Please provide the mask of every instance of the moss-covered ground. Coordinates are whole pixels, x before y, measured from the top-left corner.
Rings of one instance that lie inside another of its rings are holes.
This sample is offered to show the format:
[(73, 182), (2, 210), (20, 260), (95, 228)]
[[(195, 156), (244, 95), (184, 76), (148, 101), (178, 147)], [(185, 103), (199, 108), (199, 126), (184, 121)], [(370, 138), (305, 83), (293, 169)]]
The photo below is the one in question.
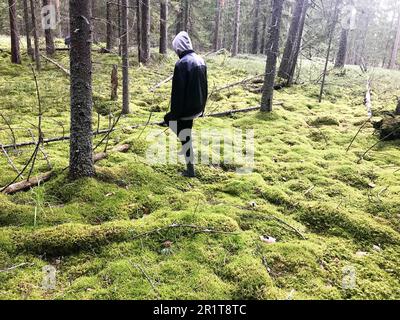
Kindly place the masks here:
[[(319, 86), (315, 84), (322, 68), (318, 61), (303, 63), (298, 85), (275, 92), (280, 103), (270, 115), (253, 112), (221, 118), (204, 118), (196, 122), (196, 129), (215, 128), (255, 129), (255, 170), (250, 174), (237, 174), (234, 167), (198, 165), (198, 178), (190, 180), (180, 176), (181, 164), (149, 165), (145, 159), (146, 135), (151, 129), (126, 129), (131, 125), (146, 123), (152, 111), (152, 121), (160, 120), (168, 108), (170, 83), (153, 92), (148, 89), (171, 73), (175, 60), (173, 56), (162, 59), (156, 55), (149, 67), (139, 66), (132, 55), (131, 80), (131, 114), (121, 119), (109, 142), (111, 146), (127, 142), (131, 144), (131, 151), (125, 154), (113, 154), (97, 164), (96, 178), (70, 182), (64, 169), (68, 164), (68, 141), (44, 146), (50, 162), (57, 174), (48, 182), (30, 191), (9, 196), (0, 196), (0, 299), (366, 299), (400, 299), (400, 170), (399, 141), (380, 143), (358, 164), (360, 155), (378, 140), (371, 125), (363, 129), (348, 153), (346, 149), (359, 127), (367, 118), (363, 97), (366, 77), (356, 67), (330, 73), (323, 103), (318, 103)], [(28, 127), (36, 134), (37, 99), (28, 57), (24, 56), (22, 66), (10, 65), (8, 53), (0, 53), (0, 111), (12, 125), (18, 142), (32, 140)], [(63, 135), (69, 129), (69, 80), (53, 65), (45, 62), (38, 77), (44, 111), (43, 128), (46, 138)], [(94, 127), (108, 128), (110, 110), (116, 115), (122, 102), (109, 102), (109, 84), (112, 63), (120, 64), (118, 57), (94, 53)], [(210, 90), (264, 71), (264, 57), (241, 57), (233, 59), (221, 55), (208, 58)], [(377, 115), (394, 109), (393, 95), (397, 94), (400, 72), (376, 70), (371, 73), (374, 80), (373, 109)], [(251, 107), (259, 103), (260, 97), (252, 88), (239, 86), (214, 95), (208, 104), (208, 112)], [(57, 284), (55, 290), (43, 290), (43, 268), (46, 264), (57, 268)], [(17, 175), (2, 154), (0, 158), (0, 186), (9, 183)], [(34, 149), (30, 147), (8, 151), (17, 168), (22, 168)], [(0, 140), (4, 144), (11, 142), (10, 132), (2, 118)], [(48, 171), (47, 163), (40, 154), (33, 174)], [(68, 67), (68, 56), (61, 52), (53, 58)], [(260, 240), (261, 234), (277, 238), (277, 243), (268, 244)], [(221, 233), (204, 232), (208, 228)]]

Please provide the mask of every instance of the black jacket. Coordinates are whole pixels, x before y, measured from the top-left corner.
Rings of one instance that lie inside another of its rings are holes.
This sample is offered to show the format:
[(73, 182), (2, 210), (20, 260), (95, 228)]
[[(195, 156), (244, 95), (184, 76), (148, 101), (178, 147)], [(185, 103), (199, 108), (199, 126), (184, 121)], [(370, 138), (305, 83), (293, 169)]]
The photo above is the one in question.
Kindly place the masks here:
[(177, 120), (205, 113), (204, 112), (208, 96), (207, 68), (203, 59), (196, 54), (193, 50), (184, 51), (180, 56), (180, 60), (176, 63), (173, 78), (171, 100), (171, 111), (165, 117), (165, 121)]

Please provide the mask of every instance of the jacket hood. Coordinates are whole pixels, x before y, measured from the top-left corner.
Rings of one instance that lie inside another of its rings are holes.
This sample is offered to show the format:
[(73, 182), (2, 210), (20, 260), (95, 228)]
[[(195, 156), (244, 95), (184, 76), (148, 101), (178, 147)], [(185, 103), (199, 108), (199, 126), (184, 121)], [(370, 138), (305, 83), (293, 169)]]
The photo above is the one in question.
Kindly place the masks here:
[(193, 48), (191, 40), (187, 32), (183, 31), (177, 35), (173, 41), (172, 45), (175, 52), (180, 56), (183, 52), (191, 50), (193, 50)]

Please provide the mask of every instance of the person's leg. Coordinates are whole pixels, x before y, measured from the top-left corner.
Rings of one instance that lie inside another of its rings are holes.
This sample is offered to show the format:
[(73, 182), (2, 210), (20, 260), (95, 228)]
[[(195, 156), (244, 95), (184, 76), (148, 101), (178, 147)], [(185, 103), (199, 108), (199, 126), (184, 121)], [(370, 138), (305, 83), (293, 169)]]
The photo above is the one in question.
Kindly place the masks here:
[(185, 176), (191, 177), (195, 177), (194, 164), (194, 156), (192, 136), (193, 120), (179, 120), (178, 123), (178, 137), (182, 145), (182, 149), (181, 153), (185, 156), (185, 161), (187, 166), (187, 170), (184, 173)]

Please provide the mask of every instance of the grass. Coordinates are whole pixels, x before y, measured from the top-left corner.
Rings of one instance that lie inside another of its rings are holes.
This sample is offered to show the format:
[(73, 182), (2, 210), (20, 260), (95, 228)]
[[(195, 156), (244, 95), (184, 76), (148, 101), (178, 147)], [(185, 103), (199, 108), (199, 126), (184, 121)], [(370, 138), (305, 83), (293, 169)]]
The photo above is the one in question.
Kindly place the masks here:
[[(347, 67), (345, 72), (330, 71), (323, 103), (317, 103), (319, 88), (313, 81), (318, 78), (321, 66), (319, 62), (303, 62), (298, 85), (275, 92), (275, 98), (282, 103), (270, 115), (254, 112), (222, 118), (206, 118), (196, 121), (196, 129), (255, 129), (255, 168), (251, 174), (236, 174), (236, 165), (198, 165), (198, 179), (188, 180), (179, 175), (180, 164), (149, 164), (146, 160), (146, 151), (151, 142), (145, 138), (151, 129), (131, 130), (128, 126), (146, 122), (152, 111), (152, 121), (159, 120), (168, 109), (170, 83), (151, 94), (149, 88), (169, 75), (173, 68), (175, 57), (160, 58), (156, 54), (150, 67), (138, 66), (132, 55), (131, 82), (131, 114), (121, 119), (120, 129), (111, 135), (110, 145), (129, 142), (133, 148), (126, 154), (113, 154), (98, 164), (96, 178), (70, 182), (61, 169), (68, 165), (68, 144), (64, 142), (47, 145), (45, 149), (58, 175), (52, 180), (30, 191), (10, 196), (0, 195), (0, 271), (25, 262), (25, 266), (0, 273), (0, 299), (288, 299), (400, 299), (400, 293), (400, 197), (399, 172), (394, 173), (400, 166), (399, 141), (381, 143), (358, 165), (359, 156), (378, 139), (370, 125), (363, 130), (347, 154), (346, 147), (367, 116), (363, 103), (365, 77), (354, 67)], [(32, 139), (27, 127), (35, 131), (37, 109), (34, 84), (26, 55), (21, 66), (10, 65), (7, 53), (0, 55), (0, 111), (12, 123), (18, 142)], [(51, 64), (44, 63), (39, 79), (44, 108), (43, 129), (46, 137), (62, 136), (69, 129), (69, 80)], [(210, 90), (264, 71), (264, 58), (256, 56), (232, 58), (222, 55), (208, 58)], [(122, 101), (109, 102), (109, 81), (112, 64), (120, 64), (118, 57), (94, 53), (94, 105), (94, 127), (107, 128), (109, 111), (118, 112)], [(374, 93), (373, 108), (376, 116), (394, 108), (393, 95), (398, 91), (400, 72), (377, 69), (372, 71)], [(244, 108), (258, 105), (260, 96), (241, 87), (234, 87), (215, 96), (209, 103), (207, 112)], [(57, 285), (55, 290), (42, 290), (42, 267), (49, 264), (57, 267)], [(17, 167), (21, 168), (32, 152), (32, 148), (23, 148), (9, 153)], [(0, 185), (6, 185), (16, 174), (2, 155)], [(163, 228), (174, 224), (196, 225), (229, 233), (206, 233), (187, 228)], [(351, 287), (343, 285), (348, 268), (356, 271), (356, 285)], [(47, 162), (40, 156), (34, 174), (47, 171)], [(0, 130), (0, 143), (11, 143), (9, 131)], [(53, 58), (68, 67), (68, 56), (58, 52)], [(262, 234), (277, 238), (276, 244), (266, 244), (259, 239)], [(166, 248), (165, 241), (172, 241), (172, 248)]]

